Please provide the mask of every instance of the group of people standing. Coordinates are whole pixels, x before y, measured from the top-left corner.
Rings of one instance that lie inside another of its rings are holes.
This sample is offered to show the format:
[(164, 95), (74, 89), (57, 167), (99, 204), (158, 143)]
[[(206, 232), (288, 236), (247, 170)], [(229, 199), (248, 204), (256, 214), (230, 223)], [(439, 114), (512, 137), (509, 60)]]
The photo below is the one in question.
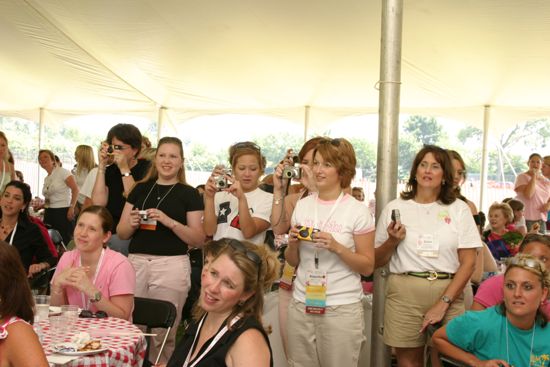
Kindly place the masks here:
[[(471, 281), (484, 248), (480, 233), (482, 226), (476, 206), (459, 193), (467, 170), (459, 154), (436, 146), (425, 146), (415, 156), (405, 189), (382, 210), (376, 226), (368, 207), (353, 197), (350, 186), (355, 174), (356, 158), (353, 146), (345, 139), (317, 137), (306, 142), (295, 159), (288, 153), (275, 168), (272, 194), (258, 187), (266, 162), (260, 147), (251, 141), (231, 145), (228, 159), (231, 170), (217, 165), (206, 183), (203, 196), (185, 182), (183, 143), (176, 137), (160, 138), (152, 162), (140, 158), (142, 136), (132, 124), (114, 125), (101, 147), (91, 193), (79, 197), (78, 182), (84, 182), (81, 171), (76, 178), (55, 165), (49, 151), (40, 151), (40, 164), (49, 173), (45, 185), (47, 221), (73, 220), (77, 207), (81, 210), (74, 230), (63, 230), (74, 235), (75, 249), (62, 255), (51, 283), (52, 304), (77, 304), (83, 308), (130, 320), (134, 296), (168, 300), (178, 308), (177, 324), (191, 286), (188, 250), (202, 247), (204, 257), (200, 294), (191, 323), (176, 347), (174, 328), (160, 359), (169, 366), (273, 365), (273, 357), (261, 316), (264, 294), (280, 273), (278, 255), (266, 245), (266, 232), (271, 228), (276, 235), (289, 234), (281, 280), (291, 291), (279, 290), (281, 334), (289, 366), (356, 366), (366, 337), (362, 302), (363, 290), (361, 275), (370, 276), (376, 267), (388, 267), (385, 295), (384, 342), (395, 350), (398, 366), (423, 366), (429, 328), (455, 320), (434, 335), (435, 348), (447, 355), (475, 366), (492, 364), (481, 360), (498, 360), (505, 365), (523, 365), (525, 348), (514, 345), (514, 350), (491, 352), (488, 344), (471, 343), (462, 330), (473, 320), (480, 325), (498, 321), (502, 332), (493, 338), (511, 344), (527, 335), (532, 337), (528, 358), (540, 360), (550, 352), (543, 340), (549, 336), (545, 313), (539, 312), (548, 294), (549, 279), (545, 264), (550, 248), (543, 243), (539, 251), (525, 245), (533, 253), (513, 259), (502, 278), (503, 308), (493, 307), (474, 316), (465, 313)], [(31, 197), (10, 182), (2, 197), (3, 219), (27, 210)], [(527, 177), (518, 177), (517, 194), (534, 197), (540, 213), (548, 203), (536, 190), (549, 184), (536, 173), (526, 173)], [(154, 358), (162, 337), (157, 337), (151, 350)], [(529, 228), (543, 219), (526, 217)], [(432, 350), (432, 365), (438, 365), (436, 349)], [(51, 266), (56, 263), (44, 256), (44, 262)], [(472, 327), (472, 335), (485, 332)]]

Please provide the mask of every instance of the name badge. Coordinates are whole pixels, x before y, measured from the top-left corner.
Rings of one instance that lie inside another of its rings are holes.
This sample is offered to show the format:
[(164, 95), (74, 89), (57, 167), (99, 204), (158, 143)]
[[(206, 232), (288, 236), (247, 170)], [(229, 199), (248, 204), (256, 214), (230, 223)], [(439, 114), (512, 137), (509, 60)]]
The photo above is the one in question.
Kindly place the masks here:
[(140, 229), (145, 230), (156, 230), (157, 222), (157, 220), (149, 219), (146, 220), (142, 219), (140, 221)]
[(417, 254), (424, 257), (435, 258), (439, 257), (439, 243), (437, 237), (430, 234), (423, 234), (418, 237), (417, 244)]
[(293, 279), (295, 271), (295, 267), (291, 266), (286, 261), (283, 268), (282, 276), (279, 283), (279, 288), (282, 289), (289, 291), (292, 290)]
[(305, 302), (306, 308), (305, 312), (309, 314), (314, 314), (321, 315), (325, 313), (326, 305), (327, 279), (327, 275), (325, 271), (317, 270), (311, 270), (307, 272), (306, 281), (306, 298)]

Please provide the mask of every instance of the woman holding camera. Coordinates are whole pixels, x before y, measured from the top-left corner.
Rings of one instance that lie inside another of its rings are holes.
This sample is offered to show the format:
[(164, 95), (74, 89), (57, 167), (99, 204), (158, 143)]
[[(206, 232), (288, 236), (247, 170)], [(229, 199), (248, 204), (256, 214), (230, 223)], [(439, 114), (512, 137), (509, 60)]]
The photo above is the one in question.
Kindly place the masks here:
[[(453, 182), (453, 167), (448, 153), (438, 146), (426, 145), (417, 154), (413, 162), (407, 186), (398, 199), (391, 201), (383, 210), (378, 221), (376, 235), (376, 266), (380, 267), (389, 263), (390, 274), (387, 280), (384, 325), (384, 343), (395, 348), (398, 366), (423, 366), (424, 352), (427, 337), (424, 332), (429, 325), (445, 322), (464, 312), (463, 291), (474, 270), (476, 254), (476, 249), (481, 247), (481, 240), (469, 207), (464, 201), (456, 199)], [(391, 215), (399, 211), (400, 220), (392, 220)]]
[(133, 124), (117, 124), (109, 130), (106, 141), (102, 143), (99, 153), (99, 163), (95, 182), (92, 193), (92, 204), (106, 207), (114, 218), (114, 232), (109, 243), (110, 248), (127, 256), (129, 241), (120, 239), (116, 231), (127, 196), (137, 182), (145, 176), (150, 166), (150, 162), (142, 159), (137, 159), (141, 149), (142, 137), (140, 132)]
[(229, 148), (229, 160), (232, 168), (233, 176), (229, 176), (222, 168), (215, 168), (205, 187), (204, 198), (204, 227), (206, 234), (215, 240), (225, 237), (241, 240), (246, 239), (258, 245), (265, 243), (266, 232), (270, 225), (269, 220), (271, 212), (271, 204), (273, 195), (262, 190), (258, 186), (260, 177), (263, 173), (265, 168), (265, 159), (262, 155), (260, 147), (252, 142), (241, 142), (233, 145)]
[[(137, 282), (136, 296), (170, 301), (176, 306), (177, 314), (175, 325), (179, 324), (182, 309), (191, 286), (190, 276), (191, 268), (189, 257), (187, 253), (190, 246), (198, 247), (203, 245), (205, 237), (201, 221), (203, 214), (203, 204), (196, 189), (186, 184), (184, 166), (183, 148), (181, 140), (175, 137), (163, 137), (159, 142), (153, 166), (144, 180), (137, 183), (128, 197), (117, 230), (120, 239), (131, 239), (129, 247), (129, 259), (136, 270)], [(167, 361), (174, 348), (177, 328), (173, 328), (163, 351), (162, 361)], [(154, 340), (151, 357), (156, 357), (155, 352), (164, 339), (164, 332), (160, 328)]]
[(374, 268), (374, 224), (368, 208), (343, 191), (349, 186), (355, 174), (356, 158), (352, 145), (346, 139), (327, 139), (319, 142), (313, 153), (313, 171), (318, 192), (298, 201), (292, 215), (288, 246), (285, 252), (286, 261), (297, 269), (292, 300), (288, 310), (288, 359), (290, 366), (357, 366), (361, 347), (365, 340), (363, 309), (361, 301), (362, 293), (360, 274), (370, 275)]

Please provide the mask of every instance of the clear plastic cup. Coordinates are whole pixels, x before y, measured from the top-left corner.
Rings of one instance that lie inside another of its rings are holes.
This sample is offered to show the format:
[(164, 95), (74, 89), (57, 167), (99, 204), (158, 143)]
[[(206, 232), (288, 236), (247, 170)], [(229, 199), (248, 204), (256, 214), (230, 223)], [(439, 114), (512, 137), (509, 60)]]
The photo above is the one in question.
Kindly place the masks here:
[(62, 305), (61, 308), (61, 316), (65, 317), (67, 321), (67, 325), (69, 329), (70, 330), (74, 329), (74, 325), (75, 326), (79, 316), (79, 310), (77, 305)]
[(35, 318), (39, 321), (45, 320), (48, 319), (50, 302), (50, 296), (46, 295), (34, 295), (35, 307)]
[(49, 316), (50, 331), (50, 335), (53, 343), (55, 344), (63, 342), (67, 333), (69, 326), (67, 317), (61, 315)]

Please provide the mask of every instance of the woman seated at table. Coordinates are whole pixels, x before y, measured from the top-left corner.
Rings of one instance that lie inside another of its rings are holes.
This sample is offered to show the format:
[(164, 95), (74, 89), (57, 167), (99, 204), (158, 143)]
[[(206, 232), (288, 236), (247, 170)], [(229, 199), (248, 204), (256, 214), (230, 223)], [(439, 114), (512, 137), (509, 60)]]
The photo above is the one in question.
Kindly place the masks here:
[(550, 353), (550, 329), (547, 325), (547, 318), (541, 311), (541, 303), (547, 298), (550, 284), (549, 274), (544, 265), (532, 256), (521, 254), (511, 259), (504, 276), (504, 302), (499, 306), (495, 306), (480, 312), (469, 311), (465, 314), (457, 317), (436, 332), (433, 337), (433, 342), (441, 353), (470, 366), (547, 366)]
[(53, 266), (57, 263), (57, 257), (53, 255), (45, 241), (43, 236), (38, 226), (31, 222), (28, 213), (29, 205), (32, 198), (32, 194), (29, 186), (19, 181), (11, 181), (6, 186), (0, 199), (0, 240), (4, 240), (17, 249), (24, 267), (29, 277)]
[[(492, 277), (482, 282), (477, 291), (474, 298), (474, 302), (471, 309), (474, 310), (483, 310), (486, 308), (500, 304), (504, 297), (503, 292), (504, 276), (500, 274)], [(550, 265), (550, 237), (545, 235), (537, 234), (528, 234), (524, 239), (520, 246), (519, 251), (522, 254), (527, 254), (536, 258), (546, 266)], [(542, 312), (550, 319), (550, 304), (545, 300), (541, 307)]]
[(216, 254), (203, 272), (200, 298), (195, 313), (194, 321), (188, 328), (168, 363), (168, 367), (186, 365), (198, 367), (223, 366), (273, 366), (270, 344), (261, 319), (264, 297), (264, 290), (268, 289), (277, 276), (280, 266), (276, 254), (264, 246), (257, 246), (250, 242), (226, 238), (222, 238), (206, 246), (204, 252), (209, 253), (208, 246), (218, 246)]
[(106, 243), (110, 240), (113, 221), (112, 217), (106, 208), (94, 205), (83, 210), (78, 219), (74, 232), (75, 249), (64, 253), (59, 262), (51, 284), (51, 305), (61, 305), (68, 304), (77, 305), (81, 308), (90, 310), (94, 312), (105, 311), (109, 316), (129, 320), (131, 317), (133, 306), (136, 275), (132, 266), (126, 257), (106, 247)]
[(26, 366), (47, 367), (48, 363), (39, 340), (31, 325), (34, 319), (33, 300), (25, 272), (16, 249), (5, 242), (0, 240), (0, 366)]

